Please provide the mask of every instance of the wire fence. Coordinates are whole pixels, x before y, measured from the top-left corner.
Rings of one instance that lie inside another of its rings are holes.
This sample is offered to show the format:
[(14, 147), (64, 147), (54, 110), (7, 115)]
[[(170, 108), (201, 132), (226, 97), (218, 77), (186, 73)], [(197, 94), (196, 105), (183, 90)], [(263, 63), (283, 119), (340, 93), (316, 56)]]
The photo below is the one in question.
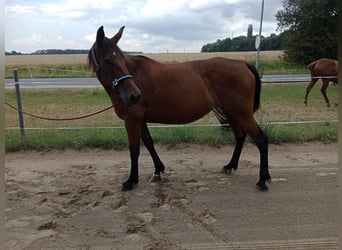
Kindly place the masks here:
[[(123, 126), (105, 126), (87, 127), (81, 126), (83, 127), (41, 127), (27, 128), (26, 126), (25, 130), (74, 130), (95, 129), (125, 129), (125, 127)], [(157, 125), (150, 125), (147, 127), (152, 128), (181, 128), (186, 127), (190, 128), (195, 127), (216, 127), (229, 126), (229, 124), (223, 124), (218, 123), (214, 124), (187, 124), (177, 125), (173, 124)], [(337, 123), (338, 121), (339, 120), (322, 121), (324, 120), (320, 121), (298, 121), (272, 122), (268, 122), (260, 123), (260, 124), (265, 126), (272, 125), (287, 125), (308, 124), (316, 124)], [(21, 128), (19, 127), (7, 127), (6, 130), (18, 130)]]

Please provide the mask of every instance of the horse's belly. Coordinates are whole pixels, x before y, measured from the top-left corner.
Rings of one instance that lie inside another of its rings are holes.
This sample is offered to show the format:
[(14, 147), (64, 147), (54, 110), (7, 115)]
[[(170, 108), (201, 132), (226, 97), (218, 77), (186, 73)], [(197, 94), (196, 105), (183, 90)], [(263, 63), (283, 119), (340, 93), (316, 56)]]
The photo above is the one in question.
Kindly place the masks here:
[(148, 112), (146, 112), (145, 117), (146, 122), (158, 123), (173, 124), (183, 124), (192, 122), (197, 120), (201, 118), (212, 110), (214, 108), (210, 105), (206, 104), (207, 105), (198, 105), (194, 106), (184, 105), (179, 105), (159, 107), (158, 109)]
[(175, 79), (169, 83), (154, 89), (154, 93), (147, 98), (147, 103), (145, 115), (146, 122), (151, 122), (173, 124), (182, 124), (192, 122), (199, 119), (212, 110), (215, 106), (215, 100), (211, 92), (209, 91), (205, 81), (197, 74), (191, 74), (191, 72), (186, 72), (188, 73), (184, 79)]

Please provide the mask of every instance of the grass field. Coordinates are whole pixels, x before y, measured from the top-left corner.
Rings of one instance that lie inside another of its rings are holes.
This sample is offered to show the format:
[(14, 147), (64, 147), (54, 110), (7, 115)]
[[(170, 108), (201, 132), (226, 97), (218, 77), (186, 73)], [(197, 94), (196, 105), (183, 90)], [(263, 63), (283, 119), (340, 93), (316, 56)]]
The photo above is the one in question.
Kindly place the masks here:
[[(312, 91), (309, 98), (309, 106), (304, 106), (303, 101), (306, 83), (272, 85), (264, 84), (261, 97), (261, 108), (254, 116), (268, 134), (272, 143), (291, 141), (308, 141), (312, 140), (337, 141), (337, 122), (337, 108), (333, 106), (327, 109), (317, 85)], [(6, 150), (59, 148), (68, 147), (78, 148), (89, 147), (113, 147), (118, 148), (127, 145), (127, 138), (124, 128), (111, 128), (107, 127), (122, 127), (123, 123), (111, 110), (100, 114), (95, 117), (72, 121), (47, 121), (25, 116), (26, 138), (22, 141), (18, 127), (18, 116), (17, 112), (6, 106), (5, 114), (6, 138)], [(24, 110), (35, 115), (54, 118), (67, 118), (81, 116), (98, 111), (111, 105), (108, 97), (102, 87), (92, 89), (53, 89), (48, 90), (36, 89), (22, 89), (22, 101)], [(94, 76), (86, 64), (86, 55), (23, 55), (19, 56), (6, 56), (6, 77), (13, 78), (13, 68), (19, 68), (19, 78), (57, 77), (87, 77)], [(233, 140), (232, 133), (224, 133), (217, 127), (187, 127), (174, 128), (152, 128), (151, 132), (155, 141), (171, 145), (181, 142), (203, 142), (216, 145), (228, 143)], [(173, 63), (219, 56), (245, 60), (251, 63), (255, 62), (256, 52), (223, 52), (221, 53), (179, 53), (147, 54), (145, 55), (164, 63)], [(260, 66), (264, 67), (264, 74), (308, 73), (305, 65), (301, 66), (288, 64), (282, 60), (283, 51), (262, 51), (260, 55)], [(215, 116), (211, 113), (201, 119), (189, 125), (212, 125), (218, 123)], [(287, 122), (291, 121), (323, 121), (323, 123), (316, 124), (284, 125), (269, 125), (274, 122)], [(6, 89), (5, 94), (6, 101), (15, 105), (16, 99), (14, 90)], [(332, 103), (337, 102), (337, 89), (334, 85), (328, 88), (328, 95)]]
[[(63, 65), (87, 64), (87, 54), (72, 54), (70, 55), (21, 55), (5, 56), (5, 63), (6, 67), (21, 66), (28, 66), (47, 65), (51, 66), (65, 64)], [(204, 59), (215, 57), (217, 56), (235, 59), (239, 59), (248, 61), (252, 61), (256, 59), (256, 52), (252, 51), (247, 52), (224, 52), (202, 53), (152, 53), (142, 54), (144, 55), (158, 61), (165, 63), (183, 62), (186, 61)], [(281, 60), (283, 55), (283, 51), (262, 51), (260, 54), (260, 60), (273, 61), (277, 60)]]
[[(319, 86), (313, 88), (308, 101), (310, 105), (304, 106), (303, 101), (306, 84), (281, 84), (263, 85), (262, 92), (261, 109), (255, 114), (258, 121), (263, 123), (272, 122), (303, 121), (328, 121), (337, 120), (337, 108), (333, 106), (329, 108), (325, 106), (323, 98), (320, 93)], [(80, 116), (95, 112), (111, 105), (110, 101), (102, 87), (92, 89), (57, 89), (53, 90), (31, 89), (21, 89), (23, 108), (28, 112), (36, 115), (54, 118), (67, 118)], [(75, 127), (96, 126), (100, 127), (107, 126), (122, 126), (123, 122), (115, 116), (111, 109), (93, 118), (89, 118), (73, 121), (47, 121), (29, 117), (25, 117), (25, 121), (26, 127), (33, 128), (41, 127), (45, 128), (64, 127)], [(6, 106), (6, 127), (14, 127), (18, 126), (18, 120), (17, 113), (10, 108)], [(9, 89), (5, 91), (6, 102), (16, 105), (15, 89)], [(218, 123), (214, 115), (209, 115), (193, 123), (195, 124), (209, 124)], [(328, 94), (332, 104), (337, 102), (337, 87), (331, 85), (328, 89)]]
[[(257, 120), (269, 135), (271, 143), (276, 143), (288, 141), (308, 141), (312, 140), (337, 141), (337, 114), (337, 107), (326, 107), (317, 85), (312, 91), (309, 98), (309, 106), (304, 106), (303, 100), (306, 84), (290, 84), (268, 85), (264, 84), (262, 91), (261, 109), (255, 115)], [(123, 127), (123, 122), (110, 110), (93, 117), (74, 121), (47, 121), (25, 116), (26, 140), (21, 141), (18, 125), (18, 116), (17, 112), (6, 106), (5, 112), (6, 142), (7, 150), (15, 150), (28, 148), (32, 149), (70, 147), (82, 148), (86, 146), (105, 147), (120, 147), (127, 144), (127, 138), (124, 129), (107, 128), (110, 127)], [(30, 89), (22, 89), (22, 97), (23, 109), (27, 112), (37, 115), (54, 118), (66, 118), (82, 116), (102, 109), (111, 105), (106, 93), (101, 87), (94, 89), (60, 89), (52, 90)], [(151, 132), (154, 138), (161, 143), (172, 144), (183, 142), (205, 142), (211, 144), (222, 144), (233, 140), (231, 135), (223, 135), (218, 127), (190, 127), (176, 128), (153, 128)], [(215, 116), (210, 113), (201, 119), (189, 125), (209, 125), (218, 124)], [(289, 121), (323, 121), (322, 123), (316, 124), (288, 125), (268, 125), (274, 122), (287, 122)], [(14, 90), (6, 89), (5, 94), (6, 101), (15, 105), (16, 99)], [(329, 86), (328, 93), (332, 104), (337, 102), (337, 87)]]
[[(7, 56), (5, 57), (6, 67), (6, 78), (10, 79), (13, 78), (13, 69), (17, 69), (19, 73), (19, 78), (52, 78), (61, 77), (65, 78), (70, 77), (93, 77), (94, 75), (89, 68), (87, 64), (87, 55), (25, 55)], [(163, 63), (174, 63), (211, 58), (218, 56), (228, 58), (244, 60), (254, 65), (256, 58), (256, 52), (251, 51), (249, 52), (228, 52), (206, 53), (172, 53), (144, 54), (144, 55)], [(262, 51), (260, 55), (259, 72), (265, 74), (280, 74), (309, 73), (305, 65), (296, 65), (285, 62), (282, 58), (283, 54), (283, 51)]]

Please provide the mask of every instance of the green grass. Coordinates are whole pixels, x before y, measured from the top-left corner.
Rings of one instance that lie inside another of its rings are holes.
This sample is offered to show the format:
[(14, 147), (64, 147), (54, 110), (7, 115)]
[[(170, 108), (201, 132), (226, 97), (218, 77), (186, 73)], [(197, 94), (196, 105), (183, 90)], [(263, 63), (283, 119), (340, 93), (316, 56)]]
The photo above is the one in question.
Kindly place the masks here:
[(337, 128), (337, 123), (323, 122), (325, 123), (311, 124), (302, 124), (280, 125), (265, 125), (261, 126), (266, 134), (268, 135), (270, 143), (275, 144), (294, 142), (300, 142), (321, 141), (327, 143), (337, 142), (338, 138)]
[(87, 64), (77, 64), (65, 65), (56, 65), (52, 66), (48, 65), (33, 66), (29, 67), (21, 67), (23, 66), (18, 67), (16, 66), (6, 67), (5, 76), (8, 80), (14, 77), (14, 72), (13, 74), (14, 69), (17, 69), (19, 78), (58, 78), (75, 78), (90, 77), (94, 76)]
[(20, 131), (11, 131), (13, 130), (6, 131), (6, 151), (31, 150), (40, 150), (61, 149), (70, 148), (79, 149), (88, 147), (103, 148), (110, 148), (121, 149), (127, 145), (127, 136), (124, 129), (83, 129), (59, 130), (51, 129), (49, 130), (26, 130), (24, 140), (21, 136)]
[[(337, 107), (333, 106), (337, 99), (337, 86), (329, 86), (328, 95), (332, 104), (331, 108), (326, 107), (320, 92), (320, 82), (312, 90), (309, 99), (309, 106), (304, 106), (303, 99), (307, 83), (301, 84), (266, 84), (262, 87), (261, 102), (261, 108), (255, 115), (256, 119), (268, 136), (270, 143), (320, 141), (327, 143), (337, 142), (337, 122)], [(113, 114), (113, 109), (93, 117), (81, 120), (57, 122), (41, 120), (24, 116), (25, 127), (34, 129), (27, 129), (23, 140), (18, 129), (12, 129), (18, 127), (18, 113), (7, 106), (5, 111), (6, 143), (6, 151), (29, 150), (42, 150), (72, 148), (79, 149), (87, 147), (110, 148), (120, 149), (128, 146), (126, 131), (122, 128), (97, 128), (101, 127), (123, 127), (123, 121)], [(92, 89), (51, 89), (47, 90), (37, 89), (21, 89), (22, 101), (24, 110), (34, 114), (56, 118), (75, 117), (95, 112), (111, 105), (110, 101), (105, 91), (101, 88)], [(197, 125), (206, 124), (218, 124), (213, 114), (209, 114), (191, 125), (197, 126), (191, 126), (166, 128), (156, 127), (151, 128), (151, 134), (155, 142), (172, 146), (181, 143), (203, 143), (218, 146), (234, 142), (232, 132), (224, 132), (218, 127), (198, 127)], [(266, 125), (273, 122), (283, 122), (285, 121), (323, 121), (322, 123), (312, 124), (280, 125)], [(14, 89), (5, 89), (5, 100), (12, 104), (16, 105), (16, 98)], [(71, 129), (76, 127), (88, 127), (84, 129)]]
[[(13, 70), (16, 69), (18, 70), (19, 79), (22, 78), (75, 78), (90, 77), (94, 77), (94, 72), (93, 74), (87, 64), (81, 64), (65, 65), (61, 65), (53, 65), (55, 66), (44, 65), (27, 67), (17, 66), (6, 67), (5, 76), (8, 80), (9, 79), (13, 78)], [(289, 63), (282, 60), (276, 60), (272, 61), (266, 60), (261, 60), (259, 63), (260, 71), (263, 71), (263, 74), (307, 74), (308, 72), (306, 65), (298, 65)], [(255, 65), (255, 60), (248, 62)]]
[[(309, 74), (309, 72), (306, 66), (307, 65), (301, 65), (290, 63), (287, 62), (282, 60), (270, 61), (265, 61), (261, 60), (259, 63), (259, 72), (265, 74), (269, 74), (273, 75), (278, 74)], [(255, 65), (255, 61), (252, 61), (251, 64)]]
[[(122, 128), (104, 129), (46, 130), (29, 130), (25, 132), (25, 139), (22, 139), (19, 131), (6, 131), (6, 151), (31, 150), (45, 150), (70, 148), (79, 149), (85, 148), (120, 149), (127, 148), (128, 145), (126, 131)], [(172, 147), (180, 143), (191, 143), (206, 144), (219, 147), (225, 145), (234, 143), (234, 138), (232, 132), (223, 130), (218, 127), (180, 127), (176, 128), (151, 128), (151, 135), (156, 143), (167, 145)], [(319, 124), (281, 125), (262, 125), (261, 127), (268, 136), (270, 144), (276, 144), (294, 142), (300, 142), (321, 141), (325, 143), (333, 143), (337, 142), (337, 123), (323, 123)], [(250, 137), (246, 140), (251, 142)]]

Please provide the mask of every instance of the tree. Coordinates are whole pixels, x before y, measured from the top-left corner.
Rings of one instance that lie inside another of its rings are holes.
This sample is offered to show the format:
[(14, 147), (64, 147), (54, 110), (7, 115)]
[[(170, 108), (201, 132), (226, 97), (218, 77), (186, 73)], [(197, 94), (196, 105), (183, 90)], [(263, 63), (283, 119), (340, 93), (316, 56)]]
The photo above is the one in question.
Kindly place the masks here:
[[(222, 39), (224, 40), (218, 39), (216, 42), (207, 44), (202, 46), (201, 52), (213, 52), (236, 51), (255, 51), (255, 36), (250, 37), (240, 36), (232, 39), (228, 38)], [(287, 46), (289, 38), (289, 31), (284, 31), (278, 35), (272, 34), (268, 37), (262, 37), (261, 50), (283, 50), (287, 49)]]
[(247, 38), (252, 38), (253, 34), (253, 25), (251, 24), (248, 25), (247, 34)]
[(284, 9), (277, 12), (276, 17), (278, 24), (278, 30), (289, 30), (289, 36), (288, 47), (285, 53), (285, 59), (297, 63), (306, 64), (314, 60), (325, 57), (337, 59), (338, 50), (338, 33), (337, 29), (338, 25), (338, 15), (337, 0), (283, 0), (283, 7)]

